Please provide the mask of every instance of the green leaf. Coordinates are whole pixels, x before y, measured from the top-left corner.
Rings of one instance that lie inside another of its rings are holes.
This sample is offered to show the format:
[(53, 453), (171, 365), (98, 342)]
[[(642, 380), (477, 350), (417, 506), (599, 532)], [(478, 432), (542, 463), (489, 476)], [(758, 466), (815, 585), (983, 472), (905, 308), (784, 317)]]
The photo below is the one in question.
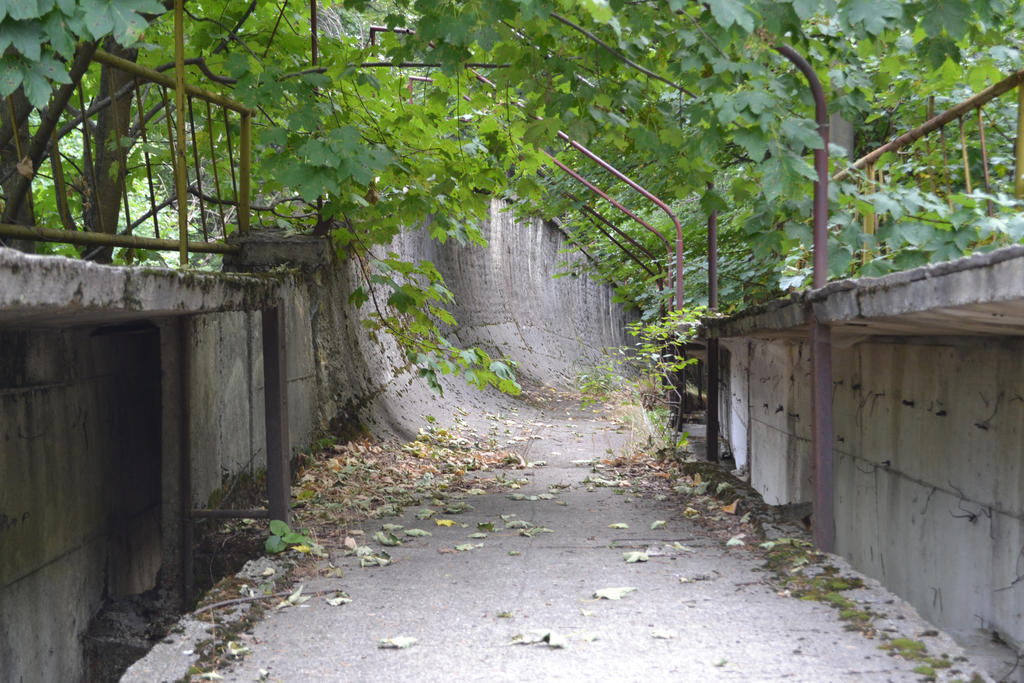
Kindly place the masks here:
[(52, 91), (52, 87), (48, 79), (40, 74), (34, 69), (22, 74), (22, 87), (26, 97), (32, 106), (40, 109), (45, 108)]
[(92, 38), (98, 40), (104, 37), (112, 31), (114, 27), (114, 22), (110, 14), (110, 10), (109, 3), (101, 2), (96, 2), (92, 3), (88, 3), (84, 6), (85, 12), (85, 26), (91, 34)]
[(932, 70), (937, 70), (943, 66), (947, 60), (959, 61), (961, 57), (961, 52), (955, 41), (947, 35), (935, 35), (927, 37), (918, 44), (917, 49), (918, 54)]
[(21, 85), (23, 76), (20, 59), (12, 55), (6, 55), (0, 58), (0, 97), (6, 97), (12, 93)]
[(428, 531), (416, 528), (410, 529), (404, 529), (404, 534), (411, 537), (422, 537), (431, 536), (432, 534)]
[(389, 531), (377, 531), (373, 537), (375, 541), (385, 546), (397, 546), (402, 544), (402, 540), (393, 533)]
[(896, 0), (853, 0), (844, 4), (840, 12), (852, 26), (863, 25), (864, 30), (871, 35), (878, 35), (884, 31), (891, 21), (902, 18), (902, 8)]
[(109, 14), (112, 26), (111, 31), (115, 40), (121, 45), (128, 46), (133, 44), (140, 39), (149, 22), (140, 14), (144, 12), (160, 15), (165, 11), (163, 6), (154, 0), (134, 0), (130, 3), (122, 2), (110, 2)]
[(417, 637), (397, 636), (382, 639), (378, 641), (378, 648), (383, 649), (405, 649), (410, 647), (417, 642)]
[(9, 43), (29, 61), (34, 61), (40, 58), (43, 39), (43, 33), (40, 23), (34, 22), (21, 22), (13, 24), (9, 22), (0, 23), (0, 49), (5, 49)]
[(612, 11), (608, 4), (607, 0), (582, 0), (583, 9), (587, 11), (595, 22), (602, 23), (607, 23), (612, 19), (613, 15)]
[(742, 146), (746, 150), (749, 157), (756, 163), (761, 162), (765, 157), (768, 147), (768, 141), (762, 131), (757, 126), (745, 129), (737, 129), (733, 134), (733, 139)]
[(790, 0), (794, 11), (800, 20), (805, 20), (814, 15), (820, 6), (818, 0)]
[(290, 531), (289, 526), (283, 521), (274, 519), (270, 521), (269, 527), (272, 534), (279, 536), (282, 536)]
[(708, 3), (714, 20), (723, 28), (727, 29), (736, 24), (748, 33), (753, 31), (755, 22), (753, 14), (749, 10), (746, 4), (740, 0), (710, 0)]
[(627, 594), (636, 591), (637, 587), (609, 587), (595, 591), (594, 597), (599, 599), (618, 600)]
[(7, 13), (12, 19), (19, 20), (29, 20), (37, 18), (41, 15), (37, 0), (8, 0), (6, 9)]
[(924, 2), (918, 16), (919, 25), (929, 36), (937, 36), (944, 31), (955, 40), (963, 38), (970, 23), (972, 12), (969, 3), (965, 0), (931, 0), (928, 2)]

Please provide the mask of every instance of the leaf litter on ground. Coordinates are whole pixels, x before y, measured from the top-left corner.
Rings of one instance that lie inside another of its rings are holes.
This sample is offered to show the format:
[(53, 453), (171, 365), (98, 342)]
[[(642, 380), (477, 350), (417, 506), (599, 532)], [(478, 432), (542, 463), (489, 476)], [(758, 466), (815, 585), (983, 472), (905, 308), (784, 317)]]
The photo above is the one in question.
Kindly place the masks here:
[(405, 649), (410, 647), (417, 642), (417, 637), (397, 636), (381, 639), (378, 642), (378, 648), (383, 649)]
[(568, 644), (568, 638), (549, 629), (542, 629), (533, 629), (524, 634), (516, 634), (512, 639), (510, 644), (522, 644), (527, 645), (544, 643), (549, 647), (553, 649), (560, 649), (565, 648)]
[(637, 587), (610, 587), (599, 589), (595, 592), (593, 597), (600, 599), (617, 600), (628, 594), (637, 590)]
[[(496, 480), (472, 474), (498, 468), (509, 452), (496, 449), (487, 439), (456, 419), (456, 427), (432, 425), (421, 430), (415, 440), (404, 444), (379, 440), (366, 436), (341, 444), (330, 445), (307, 458), (305, 465), (296, 475), (297, 483), (292, 492), (301, 503), (295, 508), (293, 527), (310, 529), (326, 544), (341, 545), (346, 527), (361, 520), (401, 514), (403, 507), (429, 502), (453, 514), (471, 509), (469, 505), (453, 499), (467, 495), (481, 495), (500, 486)], [(416, 513), (418, 519), (427, 519), (437, 514), (434, 509), (425, 508)], [(401, 529), (384, 528), (393, 533)]]

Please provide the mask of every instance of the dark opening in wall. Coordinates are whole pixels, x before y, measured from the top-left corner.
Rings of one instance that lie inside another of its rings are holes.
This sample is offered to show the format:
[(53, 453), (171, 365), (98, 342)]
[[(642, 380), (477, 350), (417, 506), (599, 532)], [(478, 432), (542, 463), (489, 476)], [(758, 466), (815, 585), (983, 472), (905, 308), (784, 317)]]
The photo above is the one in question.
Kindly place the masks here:
[(97, 328), (88, 335), (94, 358), (101, 359), (99, 374), (107, 422), (96, 426), (109, 445), (106, 510), (108, 533), (103, 607), (91, 621), (85, 638), (88, 681), (117, 680), (124, 669), (151, 647), (153, 640), (162, 634), (163, 626), (154, 616), (161, 611), (161, 599), (157, 584), (162, 556), (161, 509), (162, 430), (160, 340), (159, 330), (151, 324), (132, 324)]

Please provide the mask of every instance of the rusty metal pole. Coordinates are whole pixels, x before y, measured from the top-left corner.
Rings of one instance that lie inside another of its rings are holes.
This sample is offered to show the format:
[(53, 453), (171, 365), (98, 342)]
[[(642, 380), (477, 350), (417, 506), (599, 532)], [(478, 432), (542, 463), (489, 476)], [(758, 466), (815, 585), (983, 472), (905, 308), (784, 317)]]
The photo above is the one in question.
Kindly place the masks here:
[(670, 260), (673, 254), (671, 245), (663, 235), (641, 218), (575, 171), (560, 161), (553, 155), (542, 149), (541, 151), (561, 170), (596, 194), (659, 238), (666, 247), (668, 256)]
[(285, 330), (283, 309), (279, 301), (277, 306), (261, 310), (264, 383), (265, 423), (269, 516), (271, 520), (279, 520), (289, 523), (290, 500), (290, 474), (289, 465), (290, 447), (288, 425), (288, 415)]
[[(706, 442), (709, 459), (713, 462), (719, 461), (719, 377), (720, 373), (719, 354), (719, 340), (715, 338), (707, 338), (707, 372), (708, 376), (706, 424)], [(712, 210), (708, 218), (708, 309), (713, 312), (718, 309), (718, 280), (717, 211)], [(713, 184), (708, 182), (708, 191), (713, 190)]]
[(557, 135), (576, 149), (621, 180), (653, 203), (667, 215), (672, 221), (676, 230), (675, 257), (675, 286), (674, 307), (677, 311), (682, 307), (683, 295), (683, 269), (682, 264), (683, 242), (682, 229), (679, 220), (666, 203), (645, 188), (634, 181), (609, 163), (580, 143), (559, 130)]
[(180, 469), (180, 497), (182, 528), (181, 545), (182, 559), (181, 596), (182, 608), (186, 611), (190, 610), (194, 591), (194, 521), (192, 517), (192, 458), (191, 441), (192, 435), (190, 415), (191, 406), (190, 395), (192, 359), (190, 345), (192, 337), (191, 317), (181, 317), (176, 328), (180, 357), (179, 411)]
[(1018, 92), (1017, 135), (1015, 149), (1015, 180), (1014, 185), (1015, 197), (1019, 199), (1024, 197), (1024, 84), (1017, 87)]
[[(813, 502), (814, 540), (819, 549), (830, 552), (835, 550), (833, 431), (833, 420), (830, 329), (818, 320), (811, 305), (810, 312), (810, 338), (812, 357), (812, 448), (814, 463), (815, 493)], [(774, 48), (794, 64), (807, 78), (815, 103), (815, 117), (824, 146), (814, 151), (814, 165), (818, 178), (814, 187), (813, 287), (817, 289), (826, 285), (828, 279), (827, 266), (828, 183), (828, 158), (829, 124), (824, 92), (819, 79), (808, 61), (786, 44)]]
[(188, 210), (187, 191), (187, 176), (185, 144), (185, 124), (184, 119), (185, 109), (184, 56), (183, 0), (175, 0), (174, 13), (175, 69), (175, 99), (176, 143), (174, 153), (177, 162), (175, 166), (175, 183), (178, 208), (179, 248), (179, 267), (184, 268), (188, 263), (188, 238), (187, 215)]

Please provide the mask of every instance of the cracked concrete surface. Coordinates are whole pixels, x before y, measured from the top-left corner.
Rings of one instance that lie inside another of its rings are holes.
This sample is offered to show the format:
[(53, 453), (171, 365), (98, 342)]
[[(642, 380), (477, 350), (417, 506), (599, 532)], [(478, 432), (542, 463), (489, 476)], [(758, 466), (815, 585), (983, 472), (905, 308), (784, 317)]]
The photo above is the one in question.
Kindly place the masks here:
[[(414, 516), (421, 507), (409, 508), (402, 517), (367, 521), (361, 526), (368, 539), (385, 522), (429, 530), (431, 534), (388, 549), (394, 562), (385, 568), (360, 568), (355, 557), (334, 561), (345, 569), (342, 578), (306, 578), (303, 591), (344, 591), (352, 602), (331, 607), (320, 594), (302, 605), (273, 610), (249, 632), (235, 638), (251, 651), (219, 674), (229, 681), (516, 681), (520, 680), (681, 681), (920, 681), (917, 665), (878, 648), (884, 641), (848, 629), (832, 606), (783, 596), (755, 547), (733, 547), (684, 516), (680, 499), (589, 484), (586, 478), (603, 476), (586, 463), (622, 450), (627, 436), (612, 421), (561, 401), (539, 410), (521, 405), (515, 424), (530, 433), (520, 452), (526, 462), (546, 461), (547, 465), (512, 471), (530, 481), (519, 489), (463, 498), (472, 509), (443, 516), (457, 522), (450, 528)], [(911, 607), (864, 576), (865, 587), (844, 594), (881, 615), (875, 623), (880, 634), (922, 641), (932, 656), (949, 656), (952, 667), (938, 670), (939, 680), (989, 678), (951, 639), (920, 618)], [(170, 680), (185, 673), (190, 645), (185, 638), (164, 644), (130, 670), (124, 680)], [(563, 647), (512, 642), (538, 629), (565, 639)], [(605, 587), (635, 587), (618, 601), (595, 599), (594, 592)], [(524, 536), (505, 522), (519, 519), (552, 530)], [(414, 637), (417, 643), (406, 649), (380, 649), (381, 638)], [(627, 564), (622, 553), (646, 548), (648, 562)], [(488, 521), (495, 527), (484, 539), (467, 537)], [(168, 659), (182, 663), (174, 677), (165, 665)], [(856, 575), (838, 558), (832, 559), (845, 575)], [(455, 545), (482, 544), (470, 550), (454, 551)], [(664, 528), (650, 529), (654, 521), (665, 520)], [(551, 492), (551, 499), (528, 498)]]

